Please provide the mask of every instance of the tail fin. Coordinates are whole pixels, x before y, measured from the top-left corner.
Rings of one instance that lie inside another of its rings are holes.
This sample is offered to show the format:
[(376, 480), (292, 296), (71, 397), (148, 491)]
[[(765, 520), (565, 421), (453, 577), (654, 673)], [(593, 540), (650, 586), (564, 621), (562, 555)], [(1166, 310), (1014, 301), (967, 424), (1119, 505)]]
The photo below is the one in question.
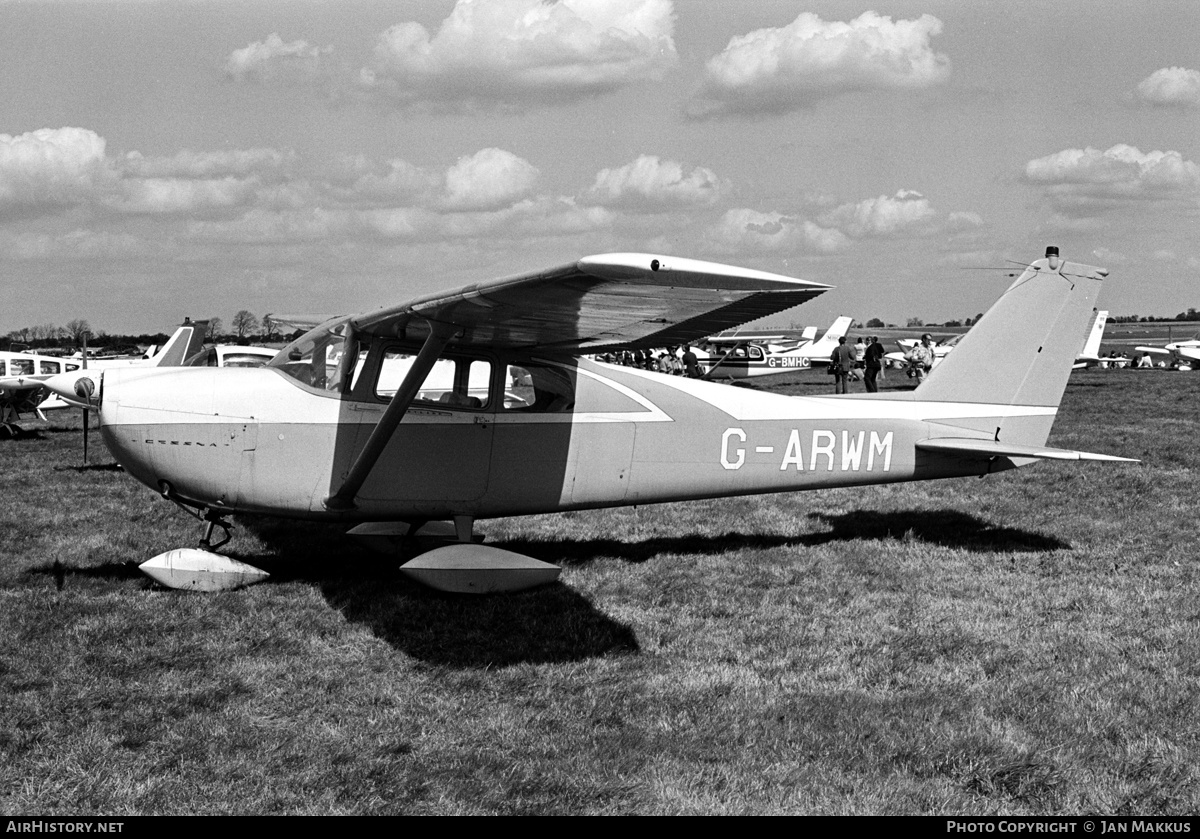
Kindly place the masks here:
[(1107, 270), (1060, 259), (1057, 247), (1048, 247), (1045, 258), (1032, 263), (935, 368), (915, 394), (922, 401), (970, 402), (1057, 408), (1079, 347), (1079, 336), (1084, 331)]
[(825, 333), (820, 340), (813, 345), (813, 350), (826, 350), (829, 354), (838, 345), (838, 339), (846, 335), (853, 321), (851, 317), (847, 316), (839, 316)]
[(1092, 325), (1079, 356), (1080, 361), (1094, 360), (1098, 359), (1101, 342), (1109, 311), (1097, 311)]
[(204, 340), (208, 324), (208, 320), (196, 321), (185, 320), (159, 352), (154, 355), (148, 366), (153, 367), (172, 367), (183, 366), (185, 360), (198, 353), (203, 349)]

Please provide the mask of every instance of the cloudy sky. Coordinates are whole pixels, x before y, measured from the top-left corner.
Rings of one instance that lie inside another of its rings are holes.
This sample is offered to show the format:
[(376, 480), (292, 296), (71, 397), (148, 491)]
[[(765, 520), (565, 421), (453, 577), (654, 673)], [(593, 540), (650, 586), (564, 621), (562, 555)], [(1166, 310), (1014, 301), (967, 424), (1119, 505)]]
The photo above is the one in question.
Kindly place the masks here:
[(235, 311), (343, 314), (398, 303), (414, 294), (556, 265), (593, 252), (648, 251), (739, 264), (833, 284), (838, 288), (776, 322), (827, 325), (838, 313), (897, 322), (970, 317), (988, 306), (1008, 283), (998, 268), (1038, 257), (1051, 242), (1072, 258), (1111, 269), (1100, 303), (1114, 312), (1169, 315), (1200, 303), (1200, 8), (1194, 0), (837, 2), (666, 0), (15, 0), (0, 2), (0, 332), (80, 317), (109, 332), (166, 330), (184, 316), (232, 318)]

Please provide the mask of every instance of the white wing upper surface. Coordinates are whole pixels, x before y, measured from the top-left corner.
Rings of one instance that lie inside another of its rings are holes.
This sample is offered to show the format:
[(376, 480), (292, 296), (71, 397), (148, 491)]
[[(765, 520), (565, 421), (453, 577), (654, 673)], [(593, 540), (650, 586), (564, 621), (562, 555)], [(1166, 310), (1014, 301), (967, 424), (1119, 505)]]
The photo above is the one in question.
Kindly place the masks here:
[(557, 268), (463, 287), (454, 291), (427, 296), (351, 319), (356, 330), (370, 334), (394, 334), (417, 340), (428, 334), (430, 321), (453, 324), (459, 330), (454, 342), (462, 345), (528, 348), (566, 352), (595, 352), (609, 348), (665, 346), (699, 340), (718, 331), (785, 310), (811, 299), (831, 286), (770, 273), (695, 260), (643, 254), (610, 254), (587, 257)]

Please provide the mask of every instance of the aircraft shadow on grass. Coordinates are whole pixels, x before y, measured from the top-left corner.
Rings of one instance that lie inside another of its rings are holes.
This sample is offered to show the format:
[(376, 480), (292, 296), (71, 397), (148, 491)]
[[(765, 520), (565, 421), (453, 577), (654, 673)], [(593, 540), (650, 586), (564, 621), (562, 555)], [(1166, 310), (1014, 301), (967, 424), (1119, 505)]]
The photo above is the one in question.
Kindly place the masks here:
[[(246, 518), (238, 521), (273, 549), (267, 557), (240, 557), (271, 573), (273, 583), (299, 582), (311, 585), (350, 623), (362, 625), (397, 650), (431, 665), (467, 668), (584, 660), (606, 655), (635, 653), (640, 649), (634, 630), (597, 610), (590, 602), (567, 586), (556, 583), (522, 592), (481, 597), (442, 594), (400, 576), (396, 559), (377, 556), (351, 542), (336, 528), (270, 519)], [(862, 539), (882, 541), (908, 539), (975, 552), (1005, 551), (1044, 552), (1071, 547), (1059, 539), (1019, 528), (999, 527), (979, 517), (955, 510), (905, 510), (891, 512), (853, 511), (841, 514), (809, 513), (807, 519), (823, 524), (829, 530), (792, 536), (731, 532), (715, 536), (695, 535), (634, 540), (604, 539), (500, 540), (493, 545), (547, 561), (578, 566), (605, 559), (641, 564), (663, 554), (714, 555), (744, 549), (767, 549), (793, 546), (806, 547)], [(131, 561), (77, 569), (53, 562), (29, 571), (52, 577), (60, 590), (74, 578), (150, 583)]]
[(30, 568), (26, 573), (31, 576), (44, 576), (52, 578), (58, 591), (62, 591), (74, 577), (83, 580), (126, 581), (138, 581), (147, 579), (134, 561), (121, 563), (114, 562), (79, 568), (56, 561)]
[(854, 511), (833, 515), (817, 512), (808, 513), (807, 519), (825, 524), (830, 530), (793, 536), (731, 532), (715, 536), (701, 535), (650, 538), (638, 541), (613, 539), (576, 540), (572, 539), (529, 540), (515, 539), (490, 543), (497, 547), (561, 565), (581, 565), (603, 557), (612, 557), (626, 562), (641, 563), (663, 554), (718, 554), (741, 549), (767, 549), (785, 547), (813, 547), (829, 543), (865, 539), (877, 541), (911, 539), (940, 546), (978, 552), (1009, 551), (1051, 551), (1071, 547), (1068, 543), (1054, 537), (1018, 528), (1000, 527), (971, 514), (953, 510), (904, 510), (891, 512)]
[(79, 473), (86, 472), (122, 472), (124, 471), (120, 464), (112, 462), (106, 463), (93, 463), (70, 466), (63, 466), (55, 467), (53, 471), (71, 471)]
[[(335, 568), (310, 559), (292, 560), (246, 557), (273, 575), (265, 585), (298, 582), (311, 585), (350, 623), (366, 627), (372, 634), (398, 651), (431, 665), (468, 669), (583, 660), (604, 656), (637, 653), (639, 646), (632, 628), (598, 611), (589, 601), (563, 584), (555, 583), (523, 592), (481, 597), (442, 594), (400, 576), (395, 561), (379, 559), (343, 542)], [(59, 591), (90, 581), (155, 586), (133, 563), (111, 563), (81, 568), (51, 562), (29, 569), (28, 575), (49, 577)], [(182, 597), (202, 595), (176, 594)]]
[(629, 626), (611, 619), (570, 588), (558, 582), (521, 592), (480, 597), (445, 594), (415, 583), (398, 573), (401, 556), (390, 557), (370, 552), (345, 536), (340, 529), (268, 518), (245, 518), (238, 521), (273, 549), (271, 558), (249, 557), (242, 558), (271, 573), (274, 583), (296, 581), (313, 585), (348, 622), (364, 626), (395, 649), (429, 664), (462, 668), (507, 666), (516, 664), (572, 661), (638, 651), (636, 636)]
[(883, 513), (868, 511), (855, 511), (832, 515), (818, 512), (808, 513), (808, 519), (819, 521), (830, 527), (830, 531), (802, 538), (805, 544), (822, 544), (830, 542), (859, 539), (889, 540), (910, 538), (944, 547), (977, 552), (1009, 551), (1044, 552), (1071, 548), (1069, 543), (1055, 537), (1019, 528), (997, 526), (980, 517), (957, 510), (908, 510)]

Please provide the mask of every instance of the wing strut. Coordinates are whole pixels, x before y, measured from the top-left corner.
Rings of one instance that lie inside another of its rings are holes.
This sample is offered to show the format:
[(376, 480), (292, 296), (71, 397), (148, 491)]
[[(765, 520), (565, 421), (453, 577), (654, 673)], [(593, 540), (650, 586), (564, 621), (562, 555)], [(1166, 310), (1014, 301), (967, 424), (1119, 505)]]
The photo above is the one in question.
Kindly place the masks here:
[(441, 351), (459, 329), (455, 325), (430, 321), (430, 333), (389, 405), (347, 475), (341, 487), (324, 500), (324, 506), (331, 511), (347, 511), (354, 508), (357, 494), (417, 395), (419, 388), (434, 365)]

